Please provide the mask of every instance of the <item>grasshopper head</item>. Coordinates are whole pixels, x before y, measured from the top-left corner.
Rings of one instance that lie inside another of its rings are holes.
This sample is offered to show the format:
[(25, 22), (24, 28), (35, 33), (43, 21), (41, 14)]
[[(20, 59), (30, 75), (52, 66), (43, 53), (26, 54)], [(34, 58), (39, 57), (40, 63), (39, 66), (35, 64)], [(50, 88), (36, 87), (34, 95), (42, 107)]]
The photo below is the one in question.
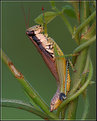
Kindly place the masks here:
[(66, 95), (63, 93), (58, 94), (60, 93), (56, 93), (52, 99), (51, 102), (50, 107), (50, 111), (56, 110), (63, 101), (65, 98), (66, 100)]
[(36, 26), (33, 26), (29, 28), (26, 30), (26, 34), (29, 36), (32, 36), (43, 32), (43, 26), (39, 25), (34, 25)]
[(52, 102), (51, 100), (50, 108), (51, 113), (52, 111), (57, 109), (62, 102), (59, 98), (54, 99)]

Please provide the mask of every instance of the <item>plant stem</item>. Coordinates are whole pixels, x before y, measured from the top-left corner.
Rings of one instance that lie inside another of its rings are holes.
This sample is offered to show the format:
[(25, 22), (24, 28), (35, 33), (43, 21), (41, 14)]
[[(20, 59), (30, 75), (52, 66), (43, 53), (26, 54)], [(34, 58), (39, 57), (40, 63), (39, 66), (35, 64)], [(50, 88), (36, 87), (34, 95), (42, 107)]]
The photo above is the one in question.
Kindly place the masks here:
[[(80, 16), (80, 12), (81, 4), (80, 0), (78, 0), (78, 1), (73, 3), (74, 9), (75, 7), (75, 11), (78, 21), (78, 26), (79, 26), (81, 22), (80, 18), (81, 20)], [(75, 41), (79, 46), (80, 42), (80, 35), (78, 33), (75, 37)], [(74, 27), (74, 32), (76, 29), (76, 27)], [(74, 58), (75, 58), (75, 57), (74, 56)]]
[(5, 99), (1, 100), (1, 106), (6, 107), (15, 108), (20, 109), (33, 113), (37, 115), (43, 119), (49, 119), (50, 117), (46, 114), (43, 112), (38, 110), (33, 106), (28, 103), (26, 103), (20, 100), (14, 100), (10, 99), (12, 100), (8, 99)]
[[(79, 80), (81, 75), (84, 70), (85, 65), (86, 63), (87, 55), (89, 50), (89, 46), (85, 48), (84, 48), (81, 52), (77, 59), (77, 61), (75, 67), (77, 71), (78, 72), (74, 73), (72, 79), (73, 83), (73, 87), (76, 87), (74, 86)], [(80, 16), (81, 14), (80, 18), (81, 17), (80, 21), (81, 19), (81, 24), (79, 26), (73, 34), (73, 37), (76, 38), (76, 36), (80, 35), (78, 36), (82, 35), (83, 34), (81, 33), (86, 31), (87, 33), (87, 27), (86, 27), (89, 23), (96, 15), (96, 11), (92, 13), (90, 17), (87, 18), (87, 10), (86, 8), (84, 12), (83, 9), (84, 4), (86, 6), (85, 2), (83, 3), (81, 3), (81, 8), (80, 13), (81, 11)], [(68, 109), (68, 119), (76, 119), (76, 113), (78, 101), (78, 97), (76, 100), (72, 101)], [(80, 43), (83, 43), (87, 41), (86, 39), (82, 39), (81, 38)], [(83, 20), (83, 16), (84, 14), (84, 18)]]
[(74, 54), (80, 52), (81, 51), (93, 43), (96, 39), (96, 35), (94, 36), (89, 40), (83, 43), (76, 48), (73, 52)]
[[(77, 61), (75, 67), (76, 73), (75, 71), (72, 77), (73, 87), (72, 87), (73, 89), (78, 82), (79, 80), (80, 82), (81, 75), (85, 66), (85, 64), (87, 56), (88, 48), (86, 48), (82, 51), (81, 51), (80, 55), (77, 57)], [(68, 107), (70, 107), (68, 110), (68, 116), (72, 116), (70, 117), (67, 118), (69, 119), (75, 119), (76, 115), (76, 111), (75, 114), (73, 110), (72, 111), (72, 115), (71, 113), (71, 109), (75, 109), (77, 103), (77, 99), (73, 101), (74, 102), (69, 105), (72, 105)], [(69, 113), (70, 111), (70, 115)], [(76, 104), (75, 105), (75, 103), (76, 103)]]
[(71, 25), (62, 12), (59, 11), (55, 5), (55, 2), (53, 1), (49, 2), (51, 3), (52, 9), (56, 11), (63, 20), (65, 23), (65, 24), (67, 27), (70, 33), (72, 34), (73, 30)]
[(68, 95), (68, 98), (71, 94), (72, 96), (74, 92), (75, 93), (77, 90), (78, 88), (79, 90), (79, 86), (84, 84), (84, 83), (86, 80), (85, 79), (87, 72), (88, 69), (89, 71), (89, 64), (90, 60), (89, 51), (88, 53), (86, 63), (83, 73), (82, 73), (81, 77), (74, 87), (75, 88), (72, 88)]
[(78, 97), (76, 98), (72, 101), (69, 103), (68, 110), (68, 114), (67, 119), (71, 119), (69, 120), (74, 119), (76, 119), (76, 114), (78, 103)]
[(93, 37), (96, 33), (96, 21), (94, 21), (92, 25), (90, 25), (92, 26), (88, 28), (87, 32), (83, 33), (81, 37), (83, 40), (83, 38), (88, 40), (89, 39)]
[(53, 119), (58, 119), (58, 118), (55, 114), (50, 112), (49, 109), (49, 108), (48, 106), (45, 102), (34, 89), (30, 84), (24, 77), (15, 67), (11, 61), (5, 54), (1, 49), (2, 52), (1, 57), (5, 63), (9, 68), (13, 75), (17, 78), (21, 85), (27, 93), (35, 103), (36, 104), (47, 114)]
[(95, 11), (90, 15), (92, 16), (90, 16), (81, 24), (80, 25), (73, 34), (72, 38), (76, 38), (74, 37), (78, 35), (76, 34), (80, 34), (79, 33), (87, 24), (89, 24), (89, 23), (93, 18), (94, 20), (94, 18), (96, 15), (96, 11)]
[(77, 1), (74, 2), (73, 0), (72, 2), (70, 2), (74, 8), (78, 22), (80, 23), (80, 16), (79, 13), (80, 15), (79, 10), (79, 2)]
[(68, 106), (67, 104), (64, 108), (63, 110), (62, 108), (61, 115), (61, 119), (64, 119), (65, 117), (66, 111), (68, 107)]
[(81, 81), (81, 78), (76, 84), (74, 87), (74, 88), (71, 89), (68, 95), (68, 97), (74, 94), (80, 85)]
[(66, 18), (62, 12), (61, 14), (59, 14), (61, 18), (62, 18), (65, 23), (65, 25), (66, 25), (68, 29), (71, 34), (73, 33), (73, 31), (72, 27), (69, 22)]
[(84, 111), (81, 119), (84, 120), (86, 119), (87, 114), (89, 110), (89, 102), (87, 94), (86, 94), (84, 106)]

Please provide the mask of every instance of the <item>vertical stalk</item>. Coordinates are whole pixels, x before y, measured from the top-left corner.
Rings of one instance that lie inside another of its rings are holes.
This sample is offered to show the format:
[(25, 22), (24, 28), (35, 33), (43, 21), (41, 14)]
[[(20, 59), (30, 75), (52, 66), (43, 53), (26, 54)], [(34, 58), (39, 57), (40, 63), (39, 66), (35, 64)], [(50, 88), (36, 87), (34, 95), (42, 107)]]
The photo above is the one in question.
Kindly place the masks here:
[[(74, 73), (72, 78), (73, 86), (73, 88), (75, 84), (79, 82), (77, 81), (81, 81), (79, 80), (85, 66), (85, 64), (87, 56), (88, 48), (87, 48), (83, 50), (80, 54), (77, 59), (76, 66), (75, 67), (77, 71), (75, 72), (77, 73)], [(77, 98), (69, 104), (68, 111), (68, 119), (76, 119), (76, 113), (78, 101), (78, 98)]]
[(76, 15), (78, 23), (80, 23), (80, 19), (79, 6), (79, 0), (77, 1), (72, 0), (72, 2), (70, 2), (74, 8)]
[(74, 99), (76, 100), (70, 102), (68, 108), (69, 112), (68, 110), (68, 114), (67, 119), (77, 119), (75, 118), (76, 116), (77, 106), (78, 102), (78, 98)]
[(65, 119), (64, 118), (66, 119), (66, 111), (68, 107), (68, 103), (64, 108), (63, 110), (62, 108), (61, 115), (61, 119)]
[(64, 15), (65, 14), (61, 13), (60, 16), (63, 20), (65, 23), (65, 24), (67, 27), (70, 33), (72, 34), (73, 30), (71, 25)]
[[(88, 19), (89, 13), (89, 2), (87, 1), (88, 2), (84, 1), (81, 3), (81, 8), (82, 6), (81, 11), (81, 23), (85, 21), (86, 19), (87, 17)], [(87, 32), (88, 28), (88, 24), (85, 28), (84, 26), (83, 33), (86, 32)]]
[[(89, 47), (86, 48), (80, 52), (80, 54), (77, 59), (77, 61), (75, 67), (77, 71), (77, 72), (73, 74), (72, 78), (73, 84), (73, 88), (75, 84), (78, 83), (78, 82), (83, 71), (86, 63), (87, 56), (89, 49)], [(73, 101), (71, 101), (70, 105), (69, 103), (68, 112), (68, 119), (76, 119), (76, 113), (78, 101), (78, 97)], [(81, 11), (81, 17), (80, 15), (81, 19), (81, 23), (83, 23), (86, 19), (88, 16), (88, 8), (89, 4), (84, 1), (84, 2), (81, 3), (81, 9), (80, 13)], [(87, 40), (84, 39), (82, 40), (80, 40), (80, 42), (81, 44), (85, 42)], [(83, 32), (87, 31), (87, 27), (85, 27), (82, 31)], [(80, 33), (81, 34), (81, 30)]]

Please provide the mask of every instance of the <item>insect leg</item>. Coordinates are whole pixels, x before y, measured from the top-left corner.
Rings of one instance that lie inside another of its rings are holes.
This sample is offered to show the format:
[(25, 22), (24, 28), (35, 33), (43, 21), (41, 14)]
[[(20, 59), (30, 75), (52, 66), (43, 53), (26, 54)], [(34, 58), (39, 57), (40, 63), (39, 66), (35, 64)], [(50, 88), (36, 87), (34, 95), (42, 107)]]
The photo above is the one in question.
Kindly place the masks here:
[(68, 60), (73, 71), (76, 72), (76, 69), (75, 69), (73, 64), (72, 63), (70, 59), (68, 59)]
[[(66, 92), (67, 90), (66, 94), (69, 92), (70, 88), (70, 83), (71, 83), (69, 71), (69, 66), (68, 64), (67, 73), (67, 86), (66, 90), (67, 88)], [(69, 61), (68, 62), (69, 64)]]
[(62, 81), (66, 82), (62, 84), (65, 84), (61, 86), (64, 86), (64, 91), (60, 93), (59, 99), (63, 101), (65, 98), (66, 100), (66, 96), (70, 88), (70, 80), (69, 67), (69, 61), (67, 60), (66, 59), (65, 70), (66, 68), (65, 73), (65, 78), (63, 79), (66, 79)]

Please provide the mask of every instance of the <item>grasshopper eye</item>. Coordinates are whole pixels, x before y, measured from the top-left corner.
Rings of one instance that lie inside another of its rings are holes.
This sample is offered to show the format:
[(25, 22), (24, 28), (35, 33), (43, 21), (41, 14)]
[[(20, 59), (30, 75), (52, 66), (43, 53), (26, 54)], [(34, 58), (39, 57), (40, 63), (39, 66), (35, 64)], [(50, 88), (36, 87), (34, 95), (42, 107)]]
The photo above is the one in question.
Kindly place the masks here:
[(32, 31), (28, 31), (25, 33), (29, 36), (34, 36), (35, 35), (33, 29)]

